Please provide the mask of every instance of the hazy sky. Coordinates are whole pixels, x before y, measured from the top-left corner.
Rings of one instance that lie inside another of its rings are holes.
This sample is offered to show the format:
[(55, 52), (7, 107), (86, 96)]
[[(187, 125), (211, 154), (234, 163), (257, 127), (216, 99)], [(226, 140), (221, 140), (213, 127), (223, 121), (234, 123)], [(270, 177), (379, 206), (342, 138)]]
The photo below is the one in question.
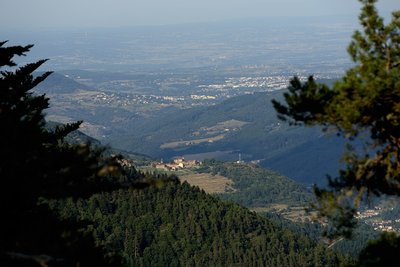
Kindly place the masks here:
[[(0, 19), (1, 27), (11, 28), (18, 27), (28, 28), (47, 27), (55, 28), (64, 27), (106, 27), (148, 25), (159, 25), (222, 20), (239, 18), (285, 16), (352, 15), (356, 17), (359, 11), (360, 5), (357, 0), (67, 0), (0, 0)], [(400, 9), (400, 0), (381, 0), (379, 4), (381, 12), (387, 15), (393, 10)]]

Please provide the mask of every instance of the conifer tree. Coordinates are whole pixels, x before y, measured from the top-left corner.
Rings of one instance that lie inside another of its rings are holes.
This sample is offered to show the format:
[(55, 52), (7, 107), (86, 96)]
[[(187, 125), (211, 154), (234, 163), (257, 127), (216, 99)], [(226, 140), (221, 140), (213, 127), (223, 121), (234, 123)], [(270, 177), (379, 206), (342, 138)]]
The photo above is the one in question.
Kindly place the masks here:
[(288, 92), (284, 94), (286, 104), (273, 101), (274, 106), (278, 113), (280, 118), (295, 124), (303, 124), (308, 126), (321, 125), (327, 129), (335, 130), (337, 134), (343, 136), (349, 140), (360, 140), (363, 144), (363, 148), (359, 149), (349, 146), (343, 158), (346, 164), (345, 168), (340, 171), (338, 177), (329, 179), (329, 189), (316, 188), (315, 192), (318, 199), (317, 207), (321, 215), (329, 218), (332, 225), (332, 233), (349, 235), (355, 223), (354, 214), (362, 202), (370, 197), (384, 195), (400, 196), (400, 11), (393, 12), (391, 21), (385, 25), (384, 19), (380, 17), (375, 6), (378, 0), (359, 0), (362, 4), (362, 9), (359, 18), (362, 28), (354, 33), (348, 51), (355, 64), (345, 73), (344, 77), (330, 88), (322, 84), (318, 84), (311, 76), (304, 84), (296, 77), (291, 80)]
[(0, 160), (0, 202), (2, 215), (0, 231), (0, 266), (100, 266), (112, 263), (112, 259), (104, 259), (101, 249), (97, 248), (78, 232), (79, 225), (70, 219), (61, 220), (49, 208), (49, 200), (85, 198), (97, 192), (113, 190), (119, 185), (110, 177), (120, 175), (120, 167), (116, 159), (103, 156), (104, 149), (94, 148), (87, 144), (70, 145), (63, 139), (71, 132), (79, 128), (80, 122), (58, 127), (52, 130), (47, 128), (43, 112), (49, 105), (49, 99), (44, 95), (37, 95), (32, 92), (33, 88), (52, 73), (48, 72), (34, 78), (33, 72), (47, 61), (41, 60), (18, 68), (13, 60), (14, 56), (24, 56), (34, 45), (5, 47), (6, 42), (0, 42)]

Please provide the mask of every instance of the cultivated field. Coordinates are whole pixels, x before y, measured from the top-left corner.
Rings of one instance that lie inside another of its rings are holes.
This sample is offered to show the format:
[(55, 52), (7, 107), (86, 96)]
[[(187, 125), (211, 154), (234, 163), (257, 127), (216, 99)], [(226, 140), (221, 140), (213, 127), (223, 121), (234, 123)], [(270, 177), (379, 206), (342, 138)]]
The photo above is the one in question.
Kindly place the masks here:
[(233, 186), (233, 181), (223, 176), (217, 175), (212, 175), (207, 173), (201, 174), (196, 173), (180, 176), (179, 177), (182, 182), (185, 181), (194, 186), (197, 186), (203, 190), (208, 193), (218, 193), (235, 192), (236, 190)]

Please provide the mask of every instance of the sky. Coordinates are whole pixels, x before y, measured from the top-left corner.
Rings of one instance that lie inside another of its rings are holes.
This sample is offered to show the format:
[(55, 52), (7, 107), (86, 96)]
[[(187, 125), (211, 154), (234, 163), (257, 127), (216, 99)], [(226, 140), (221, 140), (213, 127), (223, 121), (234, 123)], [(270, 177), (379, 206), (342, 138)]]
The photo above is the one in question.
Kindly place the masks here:
[[(0, 0), (0, 22), (3, 28), (64, 28), (107, 27), (178, 24), (219, 21), (242, 18), (265, 17), (283, 16), (284, 17), (353, 15), (356, 19), (359, 12), (360, 5), (357, 0), (67, 0)], [(378, 6), (381, 13), (387, 16), (391, 11), (400, 9), (400, 0), (380, 0)]]

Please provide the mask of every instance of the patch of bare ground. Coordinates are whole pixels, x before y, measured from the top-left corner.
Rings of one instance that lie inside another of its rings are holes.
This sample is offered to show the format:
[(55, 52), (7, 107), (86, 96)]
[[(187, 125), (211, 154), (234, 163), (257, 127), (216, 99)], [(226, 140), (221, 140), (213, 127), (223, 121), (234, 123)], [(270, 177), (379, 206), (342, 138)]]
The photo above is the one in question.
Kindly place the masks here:
[(221, 193), (234, 192), (238, 191), (233, 187), (233, 181), (223, 176), (218, 175), (214, 175), (206, 173), (199, 174), (198, 172), (193, 174), (183, 175), (179, 177), (182, 182), (185, 181), (194, 186), (197, 186), (202, 189), (206, 192), (211, 194), (214, 193)]

